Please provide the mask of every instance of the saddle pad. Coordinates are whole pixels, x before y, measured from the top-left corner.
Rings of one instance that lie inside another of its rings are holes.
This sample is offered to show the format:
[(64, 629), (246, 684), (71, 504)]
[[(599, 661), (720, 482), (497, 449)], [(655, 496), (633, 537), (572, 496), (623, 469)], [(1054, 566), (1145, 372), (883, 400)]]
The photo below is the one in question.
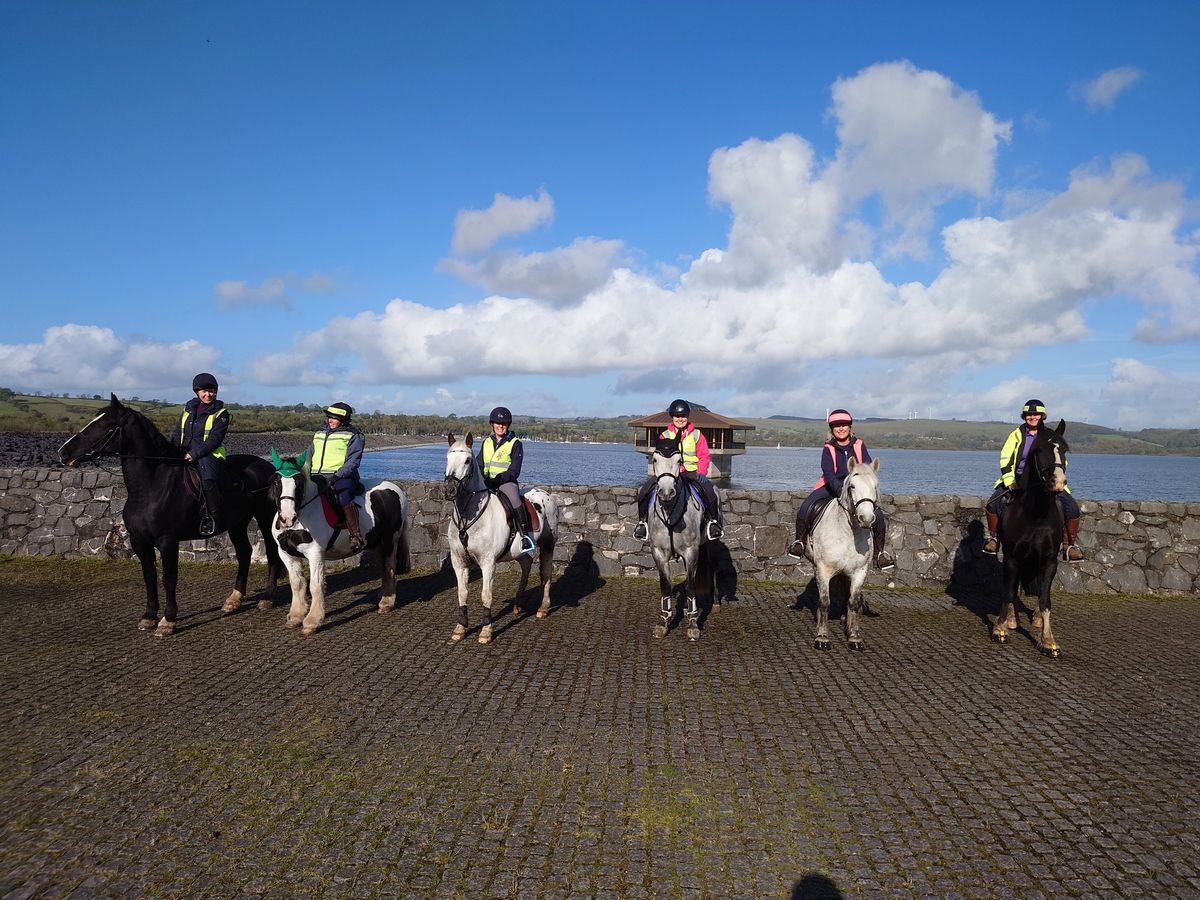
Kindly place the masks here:
[(522, 496), (522, 500), (529, 519), (531, 532), (536, 532), (540, 530), (540, 522), (536, 507), (527, 497)]
[[(329, 494), (321, 493), (322, 507), (327, 524), (332, 528), (336, 528), (345, 525), (345, 518), (342, 509), (335, 503), (330, 498)], [(356, 505), (360, 507), (364, 507), (363, 503), (358, 501), (366, 494), (360, 494), (355, 500)]]
[(810, 532), (814, 529), (822, 514), (831, 502), (833, 498), (827, 497), (815, 501), (810, 508), (806, 517), (806, 524)]
[(185, 465), (181, 467), (181, 478), (185, 491), (192, 497), (196, 499), (200, 499), (202, 495), (200, 474), (197, 466)]

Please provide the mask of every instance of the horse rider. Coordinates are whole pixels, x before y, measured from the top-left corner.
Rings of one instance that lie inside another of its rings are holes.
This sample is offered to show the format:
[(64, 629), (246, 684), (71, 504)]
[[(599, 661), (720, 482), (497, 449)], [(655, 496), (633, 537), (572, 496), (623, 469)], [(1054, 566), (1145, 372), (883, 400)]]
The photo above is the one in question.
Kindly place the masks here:
[[(691, 410), (690, 404), (682, 399), (674, 399), (667, 410), (672, 422), (659, 436), (677, 443), (682, 454), (681, 477), (698, 488), (703, 499), (707, 521), (706, 534), (707, 540), (714, 541), (723, 538), (723, 519), (719, 498), (715, 486), (707, 477), (710, 466), (710, 454), (705, 436), (690, 420)], [(648, 536), (648, 514), (650, 498), (657, 481), (652, 475), (647, 477), (639, 488), (637, 496), (639, 519), (633, 531), (633, 537), (637, 540), (646, 540)]]
[(310, 455), (312, 474), (325, 480), (336, 497), (345, 517), (350, 537), (350, 551), (357, 554), (364, 546), (357, 507), (354, 500), (359, 488), (358, 472), (365, 446), (365, 438), (351, 423), (353, 409), (347, 402), (337, 402), (325, 408), (326, 427), (314, 434)]
[[(1023, 422), (1009, 434), (1000, 451), (1000, 478), (995, 482), (994, 490), (985, 507), (987, 526), (987, 536), (983, 549), (986, 554), (995, 555), (999, 549), (998, 534), (1000, 516), (1018, 477), (1023, 472), (1027, 456), (1046, 418), (1046, 407), (1039, 399), (1029, 399), (1022, 408)], [(1064, 517), (1064, 533), (1062, 542), (1065, 558), (1070, 562), (1079, 562), (1085, 558), (1077, 543), (1081, 511), (1064, 481), (1064, 491), (1058, 495)]]
[(521, 544), (520, 554), (532, 554), (535, 548), (531, 533), (531, 523), (520, 492), (518, 483), (523, 461), (523, 444), (511, 429), (512, 413), (507, 407), (497, 406), (489, 414), (490, 433), (483, 438), (477, 458), (478, 465), (488, 488), (496, 492), (520, 532)]
[[(846, 409), (838, 408), (829, 413), (827, 421), (831, 437), (822, 447), (821, 458), (822, 476), (816, 483), (813, 490), (801, 504), (796, 517), (796, 538), (789, 548), (789, 554), (798, 558), (803, 558), (808, 533), (807, 517), (814, 504), (822, 498), (836, 498), (840, 495), (844, 480), (849, 473), (848, 460), (853, 457), (859, 464), (870, 463), (872, 459), (864, 442), (852, 432), (853, 417)], [(894, 561), (885, 549), (886, 521), (881, 507), (877, 507), (873, 528), (874, 562), (877, 568), (884, 569), (894, 566)]]
[(174, 443), (183, 449), (185, 462), (196, 464), (201, 478), (203, 505), (199, 534), (205, 538), (213, 536), (223, 525), (223, 500), (219, 484), (224, 471), (226, 450), (223, 444), (229, 427), (229, 415), (224, 403), (217, 399), (218, 383), (212, 373), (202, 372), (193, 377), (192, 388), (196, 396), (187, 402), (177, 427)]

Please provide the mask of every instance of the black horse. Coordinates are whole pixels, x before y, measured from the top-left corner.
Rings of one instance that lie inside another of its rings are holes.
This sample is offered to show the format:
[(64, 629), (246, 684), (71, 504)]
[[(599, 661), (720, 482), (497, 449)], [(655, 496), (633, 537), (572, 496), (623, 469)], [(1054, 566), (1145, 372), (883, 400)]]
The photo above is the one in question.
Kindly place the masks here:
[(1031, 627), (1040, 630), (1037, 646), (1042, 653), (1057, 658), (1061, 653), (1051, 630), (1051, 587), (1056, 574), (1064, 524), (1063, 515), (1056, 495), (1065, 488), (1065, 468), (1068, 446), (1063, 436), (1067, 424), (1061, 419), (1055, 431), (1041, 428), (1027, 456), (1024, 467), (1000, 520), (1000, 538), (1003, 554), (1004, 597), (1002, 607), (991, 635), (994, 642), (1006, 642), (1008, 630), (1017, 628), (1016, 608), (1019, 590), (1023, 588), (1028, 596), (1037, 595), (1039, 602), (1038, 614), (1032, 618)]
[[(155, 636), (166, 637), (175, 631), (177, 613), (176, 594), (179, 542), (198, 539), (201, 514), (199, 481), (190, 482), (191, 467), (185, 464), (182, 450), (166, 439), (144, 415), (124, 405), (112, 394), (110, 405), (59, 449), (59, 457), (69, 467), (107, 455), (119, 455), (128, 497), (122, 513), (133, 550), (140, 561), (147, 594), (147, 607), (137, 627), (145, 631), (156, 627)], [(269, 587), (258, 607), (269, 608), (283, 566), (270, 528), (275, 509), (267, 493), (275, 470), (268, 461), (249, 455), (228, 456), (224, 486), (224, 523), (236, 552), (238, 568), (234, 589), (221, 609), (227, 613), (237, 610), (245, 596), (252, 549), (246, 530), (252, 517), (257, 521), (269, 561)], [(166, 602), (163, 617), (158, 619), (159, 607), (155, 550), (162, 556), (162, 579)]]

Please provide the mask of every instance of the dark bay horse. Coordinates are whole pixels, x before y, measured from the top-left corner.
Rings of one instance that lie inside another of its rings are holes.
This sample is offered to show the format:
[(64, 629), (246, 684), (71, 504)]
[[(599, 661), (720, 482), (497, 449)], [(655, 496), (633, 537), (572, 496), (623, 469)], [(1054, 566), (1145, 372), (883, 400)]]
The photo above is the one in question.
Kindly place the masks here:
[(1066, 425), (1062, 419), (1055, 430), (1041, 428), (1027, 456), (1024, 468), (1016, 483), (1010, 500), (1001, 516), (1000, 539), (1003, 555), (1004, 600), (1001, 610), (991, 634), (993, 640), (1001, 644), (1007, 640), (1007, 632), (1018, 627), (1016, 612), (1019, 589), (1038, 597), (1039, 609), (1030, 626), (1040, 630), (1037, 646), (1042, 653), (1057, 658), (1061, 652), (1051, 630), (1051, 587), (1057, 571), (1059, 548), (1062, 542), (1064, 520), (1056, 495), (1066, 487), (1065, 468), (1068, 446), (1063, 436)]
[[(134, 551), (140, 561), (148, 603), (138, 626), (142, 631), (157, 627), (154, 635), (164, 637), (174, 633), (177, 615), (176, 590), (180, 541), (199, 539), (201, 512), (198, 481), (194, 489), (188, 485), (182, 451), (161, 434), (148, 418), (111, 396), (111, 403), (58, 450), (61, 461), (70, 467), (105, 456), (119, 455), (127, 496), (122, 515)], [(223, 488), (225, 526), (236, 552), (238, 567), (235, 586), (221, 609), (227, 613), (237, 610), (245, 596), (252, 549), (246, 530), (252, 517), (258, 524), (269, 562), (269, 587), (258, 608), (269, 608), (282, 565), (270, 525), (276, 509), (267, 494), (274, 472), (272, 464), (250, 454), (228, 456)], [(160, 622), (155, 550), (161, 555), (165, 608)]]

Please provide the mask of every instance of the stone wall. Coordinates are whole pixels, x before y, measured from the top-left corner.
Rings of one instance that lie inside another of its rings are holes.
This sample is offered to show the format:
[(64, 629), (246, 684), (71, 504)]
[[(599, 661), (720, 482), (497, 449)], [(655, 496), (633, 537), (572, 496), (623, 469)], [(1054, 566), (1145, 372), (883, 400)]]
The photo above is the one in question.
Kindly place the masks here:
[[(1200, 503), (1084, 500), (1080, 543), (1088, 557), (1081, 565), (1060, 565), (1056, 586), (1063, 591), (1200, 593)], [(120, 475), (97, 469), (0, 469), (0, 553), (28, 555), (129, 555), (128, 542), (119, 516), (126, 495)], [(888, 516), (888, 544), (898, 559), (891, 578), (873, 570), (868, 583), (945, 588), (955, 596), (996, 589), (997, 559), (982, 554), (983, 497), (884, 495), (883, 506)], [(654, 575), (654, 564), (644, 545), (630, 537), (635, 515), (633, 487), (557, 486), (549, 489), (561, 501), (562, 523), (557, 559), (562, 567), (586, 567), (601, 575)], [(726, 577), (807, 582), (812, 568), (784, 555), (803, 492), (759, 491), (723, 491), (727, 534), (717, 552)], [(421, 568), (439, 568), (445, 556), (448, 502), (441, 498), (441, 482), (400, 482), (410, 498), (412, 563)], [(232, 549), (225, 537), (186, 544), (182, 554), (189, 558), (232, 558)]]

